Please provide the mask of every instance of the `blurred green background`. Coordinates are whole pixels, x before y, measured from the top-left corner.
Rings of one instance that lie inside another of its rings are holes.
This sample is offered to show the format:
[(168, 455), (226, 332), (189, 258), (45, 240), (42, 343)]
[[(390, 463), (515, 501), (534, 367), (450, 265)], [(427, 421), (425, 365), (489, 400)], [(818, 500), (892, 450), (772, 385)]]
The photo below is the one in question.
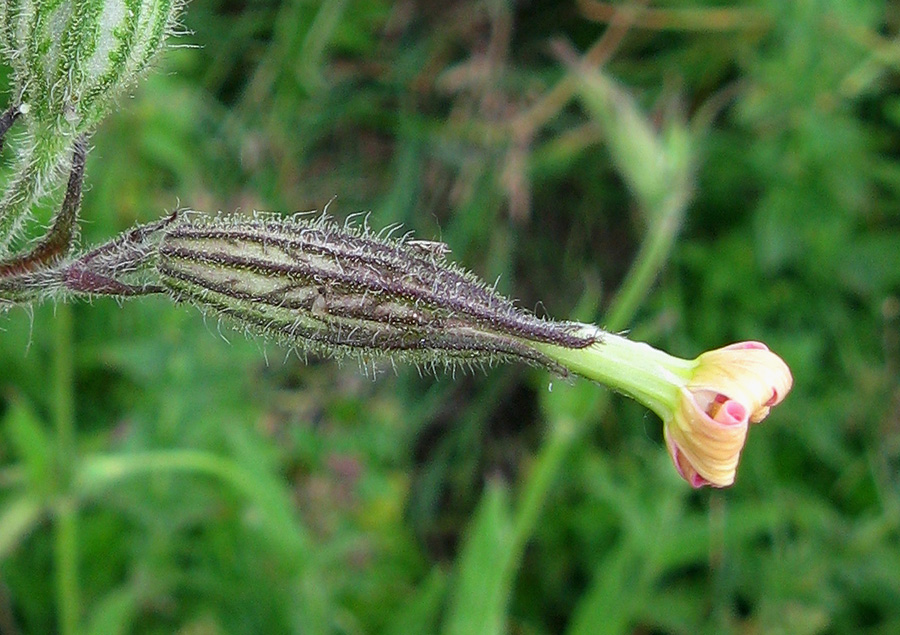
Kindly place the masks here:
[(749, 438), (734, 488), (694, 491), (678, 478), (666, 454), (659, 421), (645, 409), (584, 380), (564, 381), (537, 370), (509, 365), (470, 375), (431, 377), (406, 368), (367, 379), (355, 365), (299, 359), (160, 298), (15, 309), (0, 318), (0, 633), (174, 633), (900, 633), (900, 4), (871, 0), (607, 3), (584, 1), (433, 0), (193, 0), (183, 18), (186, 33), (96, 135), (88, 160), (82, 243), (90, 246), (180, 205), (206, 211), (328, 209), (339, 218), (366, 209), (375, 229), (400, 221), (420, 238), (446, 241), (453, 257), (538, 314), (609, 324), (609, 309), (642, 244), (660, 220), (635, 196), (634, 171), (653, 178), (654, 164), (624, 164), (614, 144), (634, 134), (626, 119), (604, 119), (579, 98), (570, 58), (577, 52), (615, 84), (652, 130), (685, 129), (692, 155), (687, 212), (672, 219), (661, 275), (619, 327), (684, 358), (738, 340), (761, 339), (786, 359), (796, 376), (793, 393)]

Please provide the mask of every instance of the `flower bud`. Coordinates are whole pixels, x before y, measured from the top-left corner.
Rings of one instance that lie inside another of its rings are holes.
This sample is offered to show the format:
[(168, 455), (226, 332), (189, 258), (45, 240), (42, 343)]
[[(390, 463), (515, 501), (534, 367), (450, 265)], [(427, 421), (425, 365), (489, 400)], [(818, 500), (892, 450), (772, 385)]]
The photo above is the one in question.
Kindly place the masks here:
[(24, 121), (25, 133), (18, 144), (15, 165), (0, 197), (0, 257), (6, 256), (37, 201), (54, 190), (71, 168), (70, 160), (76, 140), (90, 133), (113, 107), (117, 98), (140, 77), (174, 28), (183, 0), (63, 0), (43, 1), (24, 0), (0, 3), (0, 50), (13, 70), (12, 104), (8, 112), (9, 126), (15, 118)]
[(74, 126), (76, 133), (89, 132), (111, 108), (124, 89), (135, 83), (173, 30), (183, 0), (61, 0), (54, 2), (3, 2), (0, 11), (0, 45), (13, 70), (18, 101), (32, 105), (32, 118), (47, 121), (63, 118)]
[(565, 369), (529, 345), (536, 341), (574, 348), (586, 347), (599, 340), (599, 330), (579, 324), (542, 320), (522, 310), (470, 273), (445, 259), (445, 245), (405, 238), (394, 239), (362, 229), (337, 225), (324, 216), (311, 219), (259, 216), (254, 219), (186, 216), (165, 229), (159, 247), (157, 268), (162, 282), (176, 300), (192, 302), (213, 315), (229, 317), (247, 329), (274, 337), (289, 346), (319, 355), (338, 356), (352, 355), (364, 360), (385, 356), (430, 365), (485, 364), (518, 359), (565, 375)]

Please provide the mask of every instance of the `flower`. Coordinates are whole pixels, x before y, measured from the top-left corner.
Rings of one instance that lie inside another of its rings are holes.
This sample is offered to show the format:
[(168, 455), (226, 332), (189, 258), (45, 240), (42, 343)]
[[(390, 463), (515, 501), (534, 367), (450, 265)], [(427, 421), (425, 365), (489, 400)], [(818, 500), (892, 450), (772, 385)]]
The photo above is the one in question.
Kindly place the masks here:
[(697, 358), (695, 370), (686, 385), (680, 389), (680, 398), (670, 417), (664, 420), (664, 433), (670, 454), (680, 474), (694, 487), (706, 485), (724, 487), (732, 484), (750, 424), (762, 421), (773, 407), (782, 401), (792, 386), (792, 376), (785, 362), (760, 342), (742, 342), (704, 353)]
[(634, 342), (613, 334), (604, 334), (600, 342), (579, 350), (542, 346), (539, 350), (573, 372), (608, 385), (644, 404), (658, 414), (663, 421), (667, 447), (678, 472), (693, 487), (705, 486), (726, 487), (732, 485), (750, 424), (762, 421), (773, 407), (783, 400), (793, 384), (791, 372), (783, 360), (760, 342), (742, 342), (704, 353), (693, 360), (680, 359), (640, 342)]

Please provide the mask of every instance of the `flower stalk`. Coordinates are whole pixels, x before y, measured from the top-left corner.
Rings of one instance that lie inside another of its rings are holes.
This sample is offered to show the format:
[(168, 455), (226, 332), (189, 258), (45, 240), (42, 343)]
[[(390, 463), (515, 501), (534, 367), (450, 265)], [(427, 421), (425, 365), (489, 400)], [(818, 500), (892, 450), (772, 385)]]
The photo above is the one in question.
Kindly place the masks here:
[(601, 341), (591, 346), (579, 349), (549, 346), (545, 344), (534, 344), (546, 355), (554, 359), (574, 373), (603, 384), (640, 402), (662, 417), (666, 414), (671, 404), (676, 400), (679, 387), (685, 384), (696, 366), (694, 362), (677, 358), (641, 342), (635, 342), (616, 334), (605, 333)]
[(506, 362), (523, 362), (565, 376), (573, 373), (608, 386), (644, 404), (662, 418), (668, 450), (679, 473), (694, 486), (731, 486), (750, 423), (759, 423), (792, 387), (792, 376), (783, 361), (759, 342), (732, 345), (686, 360), (587, 324), (541, 319), (520, 308), (471, 273), (446, 258), (446, 245), (404, 237), (395, 238), (347, 223), (339, 225), (325, 215), (285, 218), (273, 215), (207, 217), (193, 213), (176, 213), (161, 221), (133, 229), (114, 240), (58, 266), (0, 279), (0, 296), (10, 302), (22, 302), (55, 293), (59, 296), (134, 296), (165, 292), (176, 302), (193, 304), (210, 316), (228, 320), (245, 331), (271, 338), (304, 355), (358, 359), (364, 368), (379, 360), (409, 362), (432, 370), (480, 367)]
[(408, 235), (398, 239), (333, 222), (326, 217), (285, 219), (271, 216), (210, 218), (187, 215), (162, 228), (156, 266), (162, 287), (177, 301), (188, 301), (215, 315), (229, 317), (245, 329), (275, 338), (291, 347), (323, 356), (354, 356), (364, 362), (379, 358), (398, 359), (436, 368), (518, 361), (540, 366), (565, 377), (571, 372), (604, 384), (641, 402), (662, 418), (667, 445), (678, 472), (693, 486), (731, 486), (750, 423), (760, 422), (791, 388), (792, 376), (783, 361), (759, 342), (736, 344), (686, 360), (587, 324), (537, 319), (448, 259), (445, 245), (413, 240)]
[[(759, 343), (743, 343), (684, 360), (587, 324), (539, 319), (445, 257), (450, 250), (441, 243), (389, 236), (397, 227), (378, 233), (346, 223), (342, 227), (324, 215), (286, 218), (273, 215), (207, 217), (185, 212), (129, 231), (106, 244), (75, 256), (68, 255), (76, 235), (89, 133), (146, 68), (173, 29), (183, 0), (61, 0), (48, 3), (0, 3), (0, 48), (13, 69), (13, 103), (0, 117), (0, 145), (11, 126), (24, 119), (25, 132), (12, 175), (0, 197), (0, 307), (52, 298), (105, 295), (123, 298), (160, 292), (307, 355), (358, 358), (365, 366), (377, 359), (409, 362), (432, 369), (487, 366), (503, 362), (525, 362), (564, 376), (574, 373), (604, 384), (643, 403), (662, 418), (667, 445), (679, 473), (693, 485), (731, 485), (749, 424), (762, 420), (790, 389), (792, 379), (785, 363)], [(672, 119), (658, 132), (625, 93), (598, 71), (572, 60), (583, 103), (609, 135), (611, 155), (647, 217), (651, 231), (609, 321), (623, 324), (651, 283), (676, 234), (691, 190), (694, 153), (684, 124)], [(41, 197), (68, 173), (65, 199), (47, 235), (24, 253), (9, 254), (9, 246)]]

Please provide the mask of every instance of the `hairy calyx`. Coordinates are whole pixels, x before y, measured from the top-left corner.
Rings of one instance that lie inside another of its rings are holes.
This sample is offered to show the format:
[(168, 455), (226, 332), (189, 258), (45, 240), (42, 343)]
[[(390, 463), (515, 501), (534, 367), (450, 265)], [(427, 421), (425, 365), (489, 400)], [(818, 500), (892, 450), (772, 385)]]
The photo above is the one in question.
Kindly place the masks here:
[(0, 304), (20, 303), (53, 297), (110, 295), (120, 297), (165, 293), (178, 302), (195, 304), (209, 317), (223, 318), (248, 331), (269, 337), (290, 348), (324, 357), (355, 357), (364, 363), (382, 358), (425, 365), (433, 368), (521, 361), (567, 376), (568, 370), (545, 352), (542, 346), (581, 349), (601, 341), (601, 330), (591, 325), (542, 319), (520, 308), (470, 272), (447, 259), (445, 244), (412, 239), (409, 235), (391, 239), (389, 231), (374, 233), (364, 225), (338, 224), (325, 215), (299, 215), (289, 218), (275, 215), (235, 216), (206, 216), (187, 211), (129, 231), (109, 242), (59, 265), (36, 272), (7, 277), (0, 282)]
[(529, 344), (541, 342), (576, 348), (588, 346), (599, 339), (599, 330), (574, 323), (543, 320), (519, 308), (469, 272), (446, 259), (444, 245), (402, 237), (395, 240), (348, 224), (340, 225), (325, 217), (206, 217), (186, 215), (165, 228), (159, 243), (156, 267), (161, 283), (176, 300), (191, 302), (207, 312), (228, 317), (250, 330), (275, 337), (282, 343), (318, 355), (396, 358), (417, 363), (454, 364), (458, 362), (478, 364), (520, 360), (566, 374), (563, 368)]

